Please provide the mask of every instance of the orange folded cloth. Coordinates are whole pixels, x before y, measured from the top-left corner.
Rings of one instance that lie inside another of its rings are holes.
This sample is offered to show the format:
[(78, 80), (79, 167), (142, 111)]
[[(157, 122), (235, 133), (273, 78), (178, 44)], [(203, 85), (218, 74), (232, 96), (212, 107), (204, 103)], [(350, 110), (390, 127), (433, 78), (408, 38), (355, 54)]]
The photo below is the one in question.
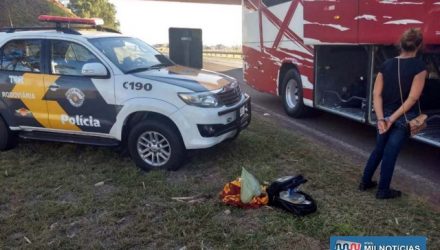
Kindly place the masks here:
[[(259, 208), (259, 207), (267, 205), (269, 201), (269, 198), (266, 192), (263, 192), (260, 196), (256, 197), (253, 197), (253, 198), (249, 204), (245, 204), (241, 202), (240, 196), (241, 184), (239, 179), (237, 179), (225, 185), (220, 195), (220, 199), (221, 199), (223, 203), (230, 205), (235, 206), (242, 208)], [(263, 190), (265, 190), (265, 187), (263, 187)]]

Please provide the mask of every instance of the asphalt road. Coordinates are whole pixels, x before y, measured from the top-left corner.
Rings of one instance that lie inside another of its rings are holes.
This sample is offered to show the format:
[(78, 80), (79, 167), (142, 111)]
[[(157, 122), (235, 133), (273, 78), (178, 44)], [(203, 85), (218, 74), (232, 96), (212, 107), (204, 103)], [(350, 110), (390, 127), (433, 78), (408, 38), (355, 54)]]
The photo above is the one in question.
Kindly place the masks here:
[[(269, 94), (259, 92), (255, 90), (243, 83), (243, 76), (241, 66), (241, 62), (227, 59), (218, 59), (210, 58), (205, 60), (204, 68), (215, 71), (227, 74), (239, 80), (242, 88), (246, 92), (252, 97), (252, 103), (253, 109), (257, 115), (259, 114), (266, 119), (271, 119), (281, 126), (285, 127), (300, 134), (314, 142), (320, 143), (325, 147), (330, 147), (337, 152), (341, 154), (345, 154), (355, 164), (362, 166), (368, 157), (375, 144), (375, 128), (335, 115), (319, 111), (317, 115), (306, 119), (293, 119), (284, 114), (280, 98)], [(397, 163), (395, 175), (393, 181), (393, 185), (407, 192), (425, 197), (437, 205), (440, 205), (440, 148), (433, 147), (413, 140), (409, 140), (404, 147), (400, 155)]]

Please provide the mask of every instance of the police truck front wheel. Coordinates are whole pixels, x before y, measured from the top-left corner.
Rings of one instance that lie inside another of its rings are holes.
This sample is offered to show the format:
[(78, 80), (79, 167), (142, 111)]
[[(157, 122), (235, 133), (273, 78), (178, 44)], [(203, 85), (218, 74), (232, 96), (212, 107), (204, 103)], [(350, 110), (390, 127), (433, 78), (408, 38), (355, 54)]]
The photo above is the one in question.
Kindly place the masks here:
[(15, 134), (9, 129), (7, 125), (4, 121), (2, 117), (0, 115), (0, 151), (5, 151), (11, 149), (15, 147), (17, 143), (17, 138)]
[(183, 163), (185, 156), (185, 148), (180, 135), (176, 128), (165, 122), (155, 121), (145, 121), (138, 124), (131, 129), (128, 139), (128, 145), (131, 157), (138, 167), (145, 171), (158, 169), (177, 170)]
[(281, 88), (281, 95), (284, 108), (286, 113), (290, 116), (295, 118), (299, 118), (305, 116), (309, 112), (309, 108), (304, 105), (303, 98), (303, 89), (299, 74), (296, 70), (292, 69), (286, 73), (282, 82)]

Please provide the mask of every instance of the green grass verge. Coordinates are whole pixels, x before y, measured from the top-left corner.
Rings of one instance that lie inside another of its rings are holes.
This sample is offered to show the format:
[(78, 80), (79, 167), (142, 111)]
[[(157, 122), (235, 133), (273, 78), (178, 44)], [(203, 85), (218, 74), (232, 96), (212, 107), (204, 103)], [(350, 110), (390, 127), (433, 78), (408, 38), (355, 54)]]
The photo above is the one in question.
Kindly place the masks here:
[[(236, 141), (196, 153), (182, 169), (176, 172), (139, 172), (128, 158), (124, 158), (111, 149), (53, 143), (33, 142), (22, 142), (17, 149), (0, 154), (0, 249), (21, 248), (59, 249), (64, 248), (126, 248), (178, 249), (185, 246), (189, 249), (211, 248), (218, 249), (328, 249), (329, 237), (333, 235), (423, 235), (429, 238), (429, 249), (440, 249), (440, 216), (423, 202), (406, 196), (397, 200), (381, 201), (374, 199), (374, 192), (360, 193), (356, 189), (361, 166), (355, 166), (341, 156), (312, 144), (294, 134), (281, 129), (274, 129), (274, 125), (256, 117), (251, 125)], [(234, 179), (241, 173), (241, 167), (245, 167), (262, 181), (270, 181), (281, 176), (301, 173), (310, 180), (303, 188), (318, 201), (318, 213), (300, 218), (276, 209), (264, 208), (253, 210), (245, 210), (228, 207), (219, 202), (218, 195), (225, 183)], [(192, 204), (175, 201), (171, 197), (200, 195), (209, 196), (204, 203)], [(105, 185), (94, 186), (103, 180)], [(224, 213), (229, 209), (231, 213)]]

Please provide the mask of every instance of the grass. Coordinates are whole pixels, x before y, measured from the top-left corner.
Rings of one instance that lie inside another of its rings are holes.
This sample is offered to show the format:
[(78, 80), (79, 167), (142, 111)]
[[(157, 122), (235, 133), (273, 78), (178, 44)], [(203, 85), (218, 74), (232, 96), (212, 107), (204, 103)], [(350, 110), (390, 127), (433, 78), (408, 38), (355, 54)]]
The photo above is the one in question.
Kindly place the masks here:
[[(0, 249), (19, 248), (62, 249), (86, 248), (157, 249), (250, 249), (328, 249), (330, 235), (427, 235), (429, 249), (440, 249), (440, 216), (422, 201), (405, 196), (401, 199), (385, 201), (375, 200), (373, 192), (361, 193), (356, 188), (361, 166), (356, 166), (338, 154), (309, 143), (297, 135), (281, 129), (273, 129), (275, 125), (256, 117), (250, 127), (234, 142), (220, 145), (215, 148), (194, 153), (188, 164), (176, 172), (159, 171), (144, 173), (137, 170), (129, 159), (115, 153), (112, 149), (63, 144), (38, 142), (23, 142), (14, 150), (0, 154)], [(318, 201), (318, 212), (303, 219), (276, 209), (266, 208), (246, 210), (229, 207), (219, 203), (218, 195), (224, 184), (236, 178), (241, 173), (241, 167), (245, 167), (261, 181), (270, 181), (281, 176), (302, 173), (309, 181), (303, 188)], [(205, 195), (206, 202), (193, 204), (175, 201), (171, 197)]]

